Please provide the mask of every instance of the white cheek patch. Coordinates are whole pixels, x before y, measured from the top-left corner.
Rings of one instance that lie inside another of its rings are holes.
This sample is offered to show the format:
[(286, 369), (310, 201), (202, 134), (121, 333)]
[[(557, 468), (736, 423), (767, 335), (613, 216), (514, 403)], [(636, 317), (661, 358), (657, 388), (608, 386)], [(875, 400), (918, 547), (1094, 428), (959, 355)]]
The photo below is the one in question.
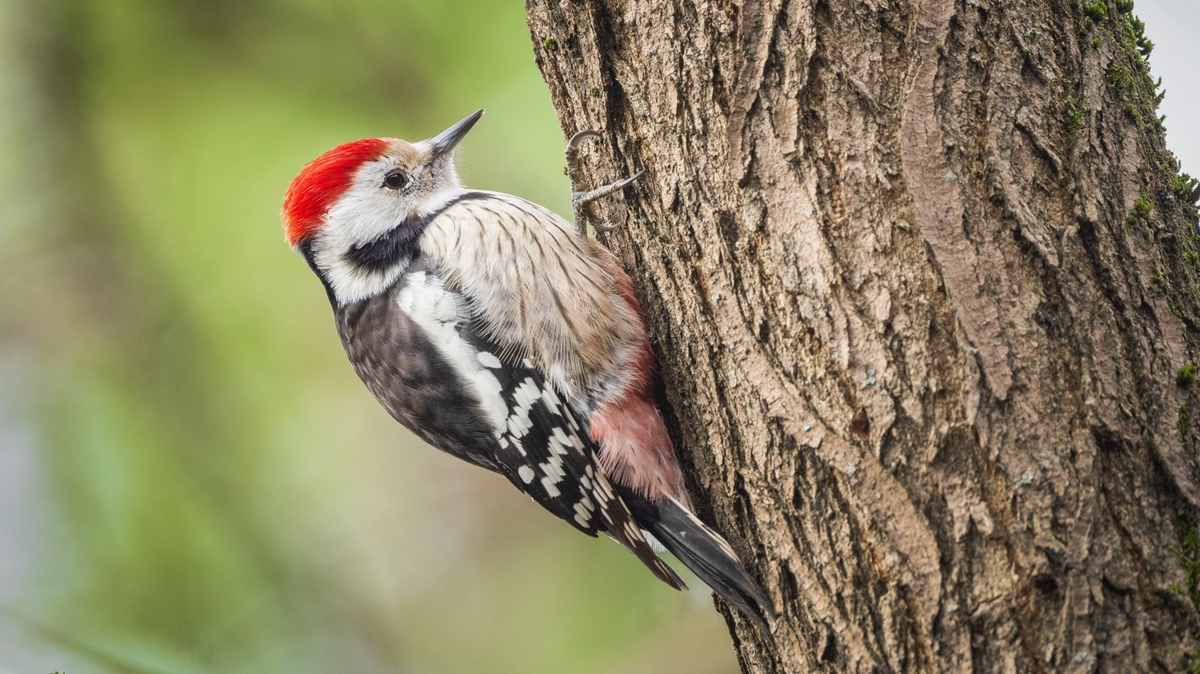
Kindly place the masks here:
[[(390, 287), (403, 272), (409, 261), (404, 259), (391, 268), (373, 271), (363, 269), (345, 260), (344, 255), (356, 247), (374, 242), (404, 222), (411, 214), (423, 208), (417, 202), (421, 196), (383, 188), (383, 177), (396, 161), (390, 155), (364, 164), (355, 172), (348, 190), (329, 208), (319, 232), (319, 245), (315, 247), (315, 262), (325, 275), (339, 304), (344, 305), (376, 295)], [(454, 184), (431, 197), (434, 202), (451, 198), (461, 191)]]
[(355, 244), (373, 241), (392, 229), (405, 219), (414, 206), (412, 198), (382, 186), (383, 175), (394, 166), (394, 158), (386, 156), (374, 161), (364, 163), (356, 172), (348, 189), (327, 211), (325, 226), (321, 229), (333, 231), (346, 245), (335, 250), (345, 251)]
[(445, 288), (440, 278), (423, 271), (411, 274), (405, 282), (405, 286), (397, 293), (397, 306), (409, 316), (425, 333), (479, 401), (482, 409), (498, 439), (506, 429), (507, 407), (501, 395), (501, 385), (498, 379), (484, 364), (488, 356), (495, 360), (493, 355), (478, 351), (461, 336), (457, 328), (467, 319), (461, 299), (457, 294)]
[(333, 237), (329, 234), (321, 233), (321, 244), (314, 249), (314, 261), (329, 283), (339, 305), (343, 306), (378, 294), (392, 286), (408, 265), (409, 259), (401, 260), (393, 267), (379, 271), (365, 271), (345, 261), (339, 252), (338, 243), (328, 243)]

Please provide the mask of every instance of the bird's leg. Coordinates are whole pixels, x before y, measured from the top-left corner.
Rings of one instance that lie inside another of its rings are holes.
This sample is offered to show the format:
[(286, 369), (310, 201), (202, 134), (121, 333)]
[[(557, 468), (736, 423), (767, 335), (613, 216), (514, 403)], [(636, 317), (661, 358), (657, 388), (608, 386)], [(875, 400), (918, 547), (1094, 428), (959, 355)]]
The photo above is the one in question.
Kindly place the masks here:
[[(642, 175), (641, 171), (629, 177), (587, 192), (582, 192), (577, 189), (581, 168), (580, 150), (584, 141), (600, 138), (600, 134), (593, 130), (582, 130), (573, 135), (566, 145), (565, 152), (567, 165), (566, 172), (572, 186), (572, 206), (577, 232), (584, 236), (590, 219), (588, 206), (590, 203), (619, 191)], [(608, 232), (616, 226), (606, 222), (593, 225), (597, 232)]]

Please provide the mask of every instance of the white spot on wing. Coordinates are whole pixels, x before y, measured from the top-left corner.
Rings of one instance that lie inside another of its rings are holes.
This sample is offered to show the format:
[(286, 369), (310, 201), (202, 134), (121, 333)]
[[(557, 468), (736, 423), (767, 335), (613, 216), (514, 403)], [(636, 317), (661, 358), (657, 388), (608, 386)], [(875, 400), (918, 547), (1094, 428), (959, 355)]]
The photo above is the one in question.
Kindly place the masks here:
[(543, 391), (543, 399), (548, 409), (553, 413), (558, 414), (562, 403), (561, 401), (554, 391), (552, 386), (547, 385)]
[(567, 447), (572, 447), (581, 453), (584, 448), (583, 441), (575, 434), (567, 435), (561, 427), (555, 427), (550, 440), (557, 442), (553, 449), (565, 455)]
[(539, 393), (538, 388), (533, 378), (527, 378), (522, 383), (514, 392), (514, 401), (521, 407), (527, 410), (531, 409), (534, 402), (537, 398)]
[(548, 462), (539, 465), (543, 472), (555, 485), (567, 476), (563, 468), (563, 461), (557, 456), (551, 456)]
[(590, 526), (594, 505), (589, 497), (584, 496), (581, 501), (576, 503), (574, 509), (576, 514), (574, 518), (580, 525), (585, 527)]
[(493, 354), (485, 351), (481, 351), (477, 354), (477, 358), (480, 364), (487, 368), (494, 369), (498, 369), (502, 367), (502, 362)]
[(561, 493), (549, 477), (541, 479), (541, 483), (548, 495), (552, 498), (558, 497)]
[(518, 470), (518, 474), (525, 484), (531, 484), (535, 476), (533, 469), (528, 466), (521, 466)]
[(525, 436), (533, 426), (529, 416), (533, 405), (533, 401), (537, 399), (538, 393), (538, 387), (532, 378), (527, 378), (513, 392), (513, 406), (505, 422), (508, 432), (515, 438), (519, 439)]
[(523, 415), (516, 412), (506, 420), (506, 428), (508, 433), (518, 440), (526, 435), (531, 428), (531, 424), (527, 413)]
[(640, 529), (630, 520), (625, 520), (623, 527), (627, 537), (631, 540), (637, 540), (640, 536)]
[(602, 474), (595, 477), (596, 482), (595, 489), (596, 493), (602, 497), (601, 504), (614, 499), (614, 497), (606, 477)]

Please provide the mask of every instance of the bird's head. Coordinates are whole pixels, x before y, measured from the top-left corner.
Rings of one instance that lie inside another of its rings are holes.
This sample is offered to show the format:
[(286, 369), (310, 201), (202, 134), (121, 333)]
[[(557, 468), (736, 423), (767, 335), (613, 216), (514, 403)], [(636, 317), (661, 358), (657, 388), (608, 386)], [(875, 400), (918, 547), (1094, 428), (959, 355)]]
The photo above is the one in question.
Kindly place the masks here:
[(374, 138), (355, 141), (337, 146), (306, 165), (291, 183), (285, 195), (282, 212), (287, 242), (295, 249), (308, 242), (357, 244), (370, 243), (400, 224), (436, 204), (440, 194), (461, 189), (454, 167), (452, 151), (484, 113), (479, 110), (432, 138), (415, 143), (393, 138)]
[(381, 282), (379, 270), (355, 268), (348, 255), (381, 240), (385, 235), (418, 236), (420, 231), (406, 232), (395, 230), (419, 223), (421, 214), (432, 210), (462, 188), (453, 164), (453, 150), (484, 113), (481, 109), (432, 138), (415, 143), (393, 138), (364, 139), (339, 145), (306, 165), (287, 188), (281, 213), (288, 245), (304, 254), (342, 302), (364, 295)]

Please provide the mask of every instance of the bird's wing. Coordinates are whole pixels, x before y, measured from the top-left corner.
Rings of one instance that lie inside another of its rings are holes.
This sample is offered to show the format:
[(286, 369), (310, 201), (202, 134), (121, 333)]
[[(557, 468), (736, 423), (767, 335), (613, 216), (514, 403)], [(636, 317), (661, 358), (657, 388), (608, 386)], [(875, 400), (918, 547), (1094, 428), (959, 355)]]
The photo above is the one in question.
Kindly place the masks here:
[(378, 320), (368, 320), (369, 312), (351, 305), (341, 311), (348, 329), (363, 333), (370, 324), (382, 333), (366, 339), (343, 338), (363, 380), (395, 418), (439, 449), (505, 475), (514, 485), (552, 513), (592, 536), (603, 530), (638, 557), (663, 581), (679, 589), (684, 585), (674, 571), (655, 555), (627, 507), (597, 463), (596, 448), (572, 409), (529, 361), (506, 352), (475, 328), (461, 293), (447, 283), (425, 259), (416, 259), (390, 293), (364, 302), (390, 304), (400, 312), (379, 310)]
[(503, 414), (503, 409), (489, 412), (483, 408), (478, 383), (472, 379), (469, 362), (464, 365), (452, 349), (457, 336), (454, 327), (459, 321), (453, 296), (441, 292), (418, 265), (413, 265), (415, 272), (402, 277), (390, 291), (343, 306), (334, 306), (337, 327), (349, 359), (360, 378), (385, 409), (398, 421), (428, 443), (461, 459), (496, 472), (501, 472), (495, 462), (496, 418)]
[(662, 580), (676, 589), (685, 589), (684, 583), (674, 571), (655, 554), (624, 500), (618, 494), (598, 463), (596, 445), (583, 428), (578, 416), (528, 360), (517, 363), (501, 357), (493, 344), (466, 324), (460, 327), (460, 334), (478, 349), (478, 358), (500, 383), (499, 396), (508, 412), (499, 436), (496, 463), (515, 486), (548, 510), (590, 536), (602, 530), (636, 556)]

